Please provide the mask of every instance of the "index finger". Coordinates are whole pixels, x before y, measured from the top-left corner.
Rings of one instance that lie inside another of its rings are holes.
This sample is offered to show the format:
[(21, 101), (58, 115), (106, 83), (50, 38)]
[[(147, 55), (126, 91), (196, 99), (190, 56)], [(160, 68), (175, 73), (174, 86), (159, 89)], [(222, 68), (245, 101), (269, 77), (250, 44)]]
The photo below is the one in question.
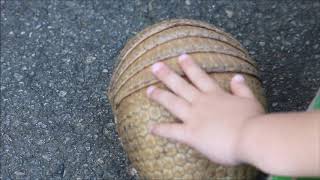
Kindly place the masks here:
[(207, 92), (215, 90), (220, 89), (219, 85), (215, 82), (215, 80), (210, 77), (206, 72), (197, 65), (189, 55), (185, 54), (184, 54), (180, 56), (179, 57), (179, 62), (183, 70), (186, 74), (187, 76), (198, 89), (204, 92)]

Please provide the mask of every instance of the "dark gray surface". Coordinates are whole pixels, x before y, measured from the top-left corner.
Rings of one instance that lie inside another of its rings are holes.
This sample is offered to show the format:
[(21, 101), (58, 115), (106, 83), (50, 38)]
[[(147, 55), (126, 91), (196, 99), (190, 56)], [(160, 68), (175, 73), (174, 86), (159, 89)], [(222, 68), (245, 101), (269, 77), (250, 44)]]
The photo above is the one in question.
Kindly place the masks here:
[(55, 0), (49, 1), (1, 0), (1, 160), (1, 179), (32, 178), (84, 178), (127, 179), (132, 178), (125, 155), (117, 137), (111, 111), (105, 93), (111, 74), (115, 57), (123, 46), (127, 39), (143, 28), (161, 20), (171, 18), (189, 18), (202, 20), (216, 25), (231, 33), (248, 49), (259, 65), (270, 106), (270, 111), (287, 111), (304, 110), (319, 86), (320, 78), (320, 2), (316, 0), (266, 1), (234, 1), (230, 0), (208, 1), (126, 1), (61, 1)]

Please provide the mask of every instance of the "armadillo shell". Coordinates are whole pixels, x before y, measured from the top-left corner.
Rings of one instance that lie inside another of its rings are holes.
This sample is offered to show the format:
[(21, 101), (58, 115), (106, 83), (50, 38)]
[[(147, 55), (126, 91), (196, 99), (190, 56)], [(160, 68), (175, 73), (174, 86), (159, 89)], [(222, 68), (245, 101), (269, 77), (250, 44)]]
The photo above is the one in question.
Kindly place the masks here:
[(119, 55), (117, 64), (109, 87), (108, 96), (112, 106), (119, 135), (125, 149), (132, 164), (137, 169), (139, 176), (145, 179), (252, 179), (256, 176), (257, 172), (253, 167), (244, 165), (233, 167), (225, 167), (211, 162), (199, 153), (183, 144), (173, 142), (163, 138), (154, 136), (148, 133), (147, 127), (150, 122), (173, 122), (177, 120), (165, 109), (146, 97), (146, 88), (151, 85), (166, 89), (166, 87), (153, 76), (150, 70), (150, 66), (156, 62), (161, 61), (167, 64), (179, 74), (184, 77), (184, 73), (177, 64), (177, 57), (183, 53), (187, 53), (213, 78), (218, 82), (220, 86), (229, 91), (229, 83), (232, 77), (237, 73), (243, 74), (247, 83), (261, 103), (264, 104), (264, 98), (255, 63), (248, 55), (247, 51), (243, 49), (239, 42), (228, 34), (209, 24), (192, 20), (179, 19), (166, 21), (151, 26), (142, 31), (129, 41)]

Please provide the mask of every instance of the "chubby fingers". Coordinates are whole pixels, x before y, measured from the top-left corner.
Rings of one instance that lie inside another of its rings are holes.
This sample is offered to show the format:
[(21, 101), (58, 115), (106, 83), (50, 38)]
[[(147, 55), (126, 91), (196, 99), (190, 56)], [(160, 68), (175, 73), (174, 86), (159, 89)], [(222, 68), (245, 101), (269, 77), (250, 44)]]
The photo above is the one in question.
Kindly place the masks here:
[(187, 76), (198, 89), (203, 92), (209, 92), (211, 91), (220, 89), (219, 85), (215, 82), (215, 80), (211, 78), (208, 74), (197, 65), (189, 55), (185, 54), (184, 54), (180, 56), (179, 57), (179, 62), (183, 70), (186, 74)]
[(165, 123), (161, 124), (153, 124), (150, 126), (149, 127), (149, 131), (153, 134), (154, 134), (180, 142), (187, 144), (191, 139), (190, 132), (189, 132), (184, 124), (172, 123)]
[(161, 89), (154, 86), (150, 86), (147, 90), (147, 96), (152, 99), (154, 100), (163, 106), (175, 116), (184, 122), (185, 122), (188, 117), (190, 110), (190, 105), (188, 102), (172, 93), (166, 90)]
[(170, 89), (174, 92), (174, 93), (190, 102), (195, 99), (198, 95), (199, 91), (180, 76), (177, 74), (163, 63), (162, 62), (158, 62), (152, 66), (152, 71), (155, 76), (161, 81)]

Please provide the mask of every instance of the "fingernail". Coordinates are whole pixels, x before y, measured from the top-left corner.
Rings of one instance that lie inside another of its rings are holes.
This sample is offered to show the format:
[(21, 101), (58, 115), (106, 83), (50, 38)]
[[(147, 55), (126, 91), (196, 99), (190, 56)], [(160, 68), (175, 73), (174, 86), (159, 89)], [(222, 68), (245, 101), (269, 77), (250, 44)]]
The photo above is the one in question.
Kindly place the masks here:
[(184, 53), (180, 55), (178, 59), (180, 62), (185, 60), (188, 59), (189, 56), (185, 53)]
[(156, 88), (153, 86), (149, 86), (147, 89), (147, 94), (149, 97), (154, 90)]
[(160, 63), (154, 63), (156, 64), (152, 65), (152, 72), (155, 73), (159, 71), (163, 65)]
[(150, 123), (148, 126), (148, 131), (149, 133), (153, 133), (155, 127), (154, 123)]
[(244, 81), (244, 77), (241, 75), (240, 74), (236, 74), (233, 78), (234, 80), (235, 81), (239, 83), (245, 82)]

